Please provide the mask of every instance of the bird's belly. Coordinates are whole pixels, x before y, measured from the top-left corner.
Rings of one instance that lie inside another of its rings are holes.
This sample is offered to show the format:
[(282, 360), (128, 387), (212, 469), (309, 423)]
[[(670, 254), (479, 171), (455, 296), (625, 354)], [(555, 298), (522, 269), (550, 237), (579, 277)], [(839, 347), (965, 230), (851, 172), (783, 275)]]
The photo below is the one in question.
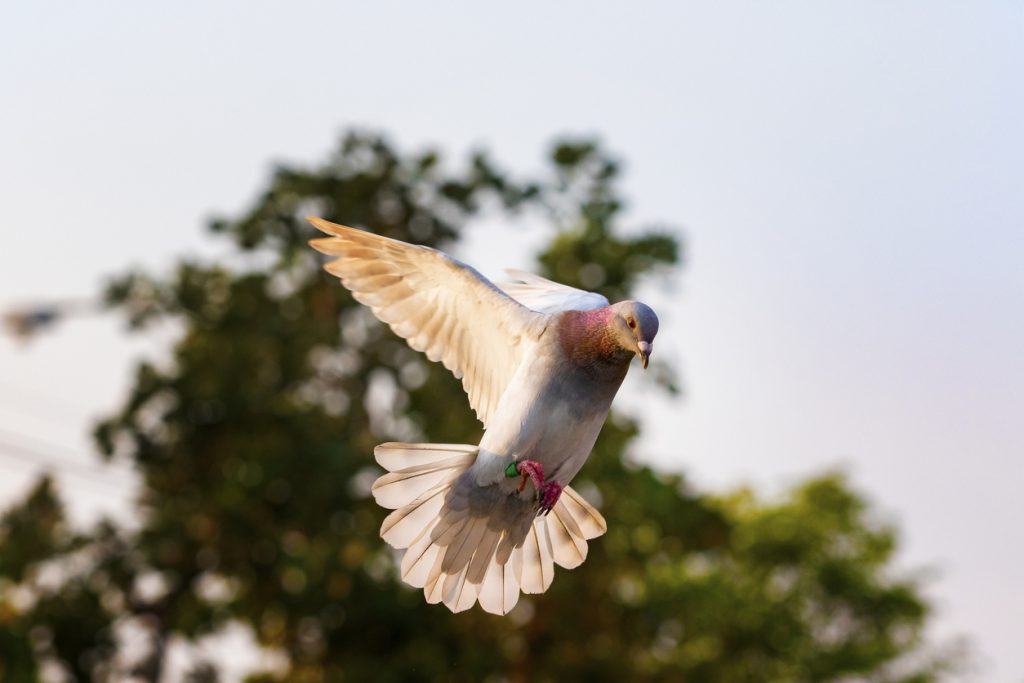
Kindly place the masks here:
[(534, 460), (544, 467), (545, 476), (564, 485), (568, 484), (585, 462), (591, 451), (608, 413), (611, 400), (594, 391), (582, 398), (578, 391), (565, 391), (563, 387), (555, 385), (546, 387), (532, 396), (520, 394), (520, 400), (503, 403), (488, 428), (481, 443), (481, 468), (487, 465), (487, 474), (480, 479), (489, 479), (499, 473), (513, 460)]
[(542, 417), (544, 422), (542, 432), (525, 457), (542, 463), (547, 478), (556, 480), (566, 486), (583, 465), (591, 452), (607, 415), (607, 410), (595, 414), (581, 415), (574, 410), (574, 406), (557, 406)]

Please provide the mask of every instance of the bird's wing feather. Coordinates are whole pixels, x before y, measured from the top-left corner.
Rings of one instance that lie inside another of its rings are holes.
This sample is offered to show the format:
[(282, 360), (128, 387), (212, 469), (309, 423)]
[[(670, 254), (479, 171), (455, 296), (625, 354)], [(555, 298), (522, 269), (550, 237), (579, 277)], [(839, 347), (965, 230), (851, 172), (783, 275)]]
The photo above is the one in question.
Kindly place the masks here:
[(379, 319), (386, 323), (414, 349), (425, 353), (430, 360), (442, 362), (463, 384), (478, 418), (486, 425), (530, 344), (538, 338), (547, 318), (518, 303), (471, 267), (435, 249), (410, 244), (310, 217), (310, 223), (331, 237), (312, 240), (310, 244), (319, 251), (338, 258), (326, 264), (325, 269), (340, 278), (356, 299), (369, 307)]
[(499, 284), (502, 290), (524, 306), (534, 311), (549, 314), (571, 310), (588, 310), (602, 308), (609, 305), (608, 299), (600, 294), (575, 288), (555, 282), (525, 271), (510, 269), (505, 269), (506, 274), (515, 281)]

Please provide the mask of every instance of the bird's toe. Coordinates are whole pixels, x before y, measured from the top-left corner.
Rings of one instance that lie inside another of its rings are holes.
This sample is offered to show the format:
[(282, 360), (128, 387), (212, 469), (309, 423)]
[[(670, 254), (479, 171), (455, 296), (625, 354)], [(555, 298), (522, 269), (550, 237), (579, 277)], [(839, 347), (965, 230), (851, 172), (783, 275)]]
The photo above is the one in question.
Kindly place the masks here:
[(562, 492), (563, 488), (557, 481), (548, 481), (539, 491), (539, 499), (538, 506), (540, 514), (548, 514), (556, 504)]

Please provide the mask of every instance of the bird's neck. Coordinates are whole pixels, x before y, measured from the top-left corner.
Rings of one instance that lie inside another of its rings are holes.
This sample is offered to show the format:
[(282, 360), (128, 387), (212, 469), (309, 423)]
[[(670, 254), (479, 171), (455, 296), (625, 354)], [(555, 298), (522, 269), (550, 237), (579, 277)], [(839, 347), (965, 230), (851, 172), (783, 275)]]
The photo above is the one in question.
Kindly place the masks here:
[(578, 366), (595, 370), (608, 371), (617, 376), (625, 371), (633, 354), (630, 350), (624, 349), (616, 337), (611, 323), (616, 313), (609, 307), (585, 311), (567, 311), (561, 317), (559, 323), (559, 337), (563, 351), (569, 361)]

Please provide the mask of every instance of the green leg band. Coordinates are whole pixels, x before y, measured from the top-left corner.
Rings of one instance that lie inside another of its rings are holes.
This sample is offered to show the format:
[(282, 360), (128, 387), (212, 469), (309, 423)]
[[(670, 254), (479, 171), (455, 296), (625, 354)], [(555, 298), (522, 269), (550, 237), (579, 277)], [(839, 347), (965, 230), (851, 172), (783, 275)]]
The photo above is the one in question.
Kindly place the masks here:
[(518, 471), (516, 462), (513, 462), (508, 465), (504, 471), (506, 478), (515, 478), (521, 476), (520, 472)]

